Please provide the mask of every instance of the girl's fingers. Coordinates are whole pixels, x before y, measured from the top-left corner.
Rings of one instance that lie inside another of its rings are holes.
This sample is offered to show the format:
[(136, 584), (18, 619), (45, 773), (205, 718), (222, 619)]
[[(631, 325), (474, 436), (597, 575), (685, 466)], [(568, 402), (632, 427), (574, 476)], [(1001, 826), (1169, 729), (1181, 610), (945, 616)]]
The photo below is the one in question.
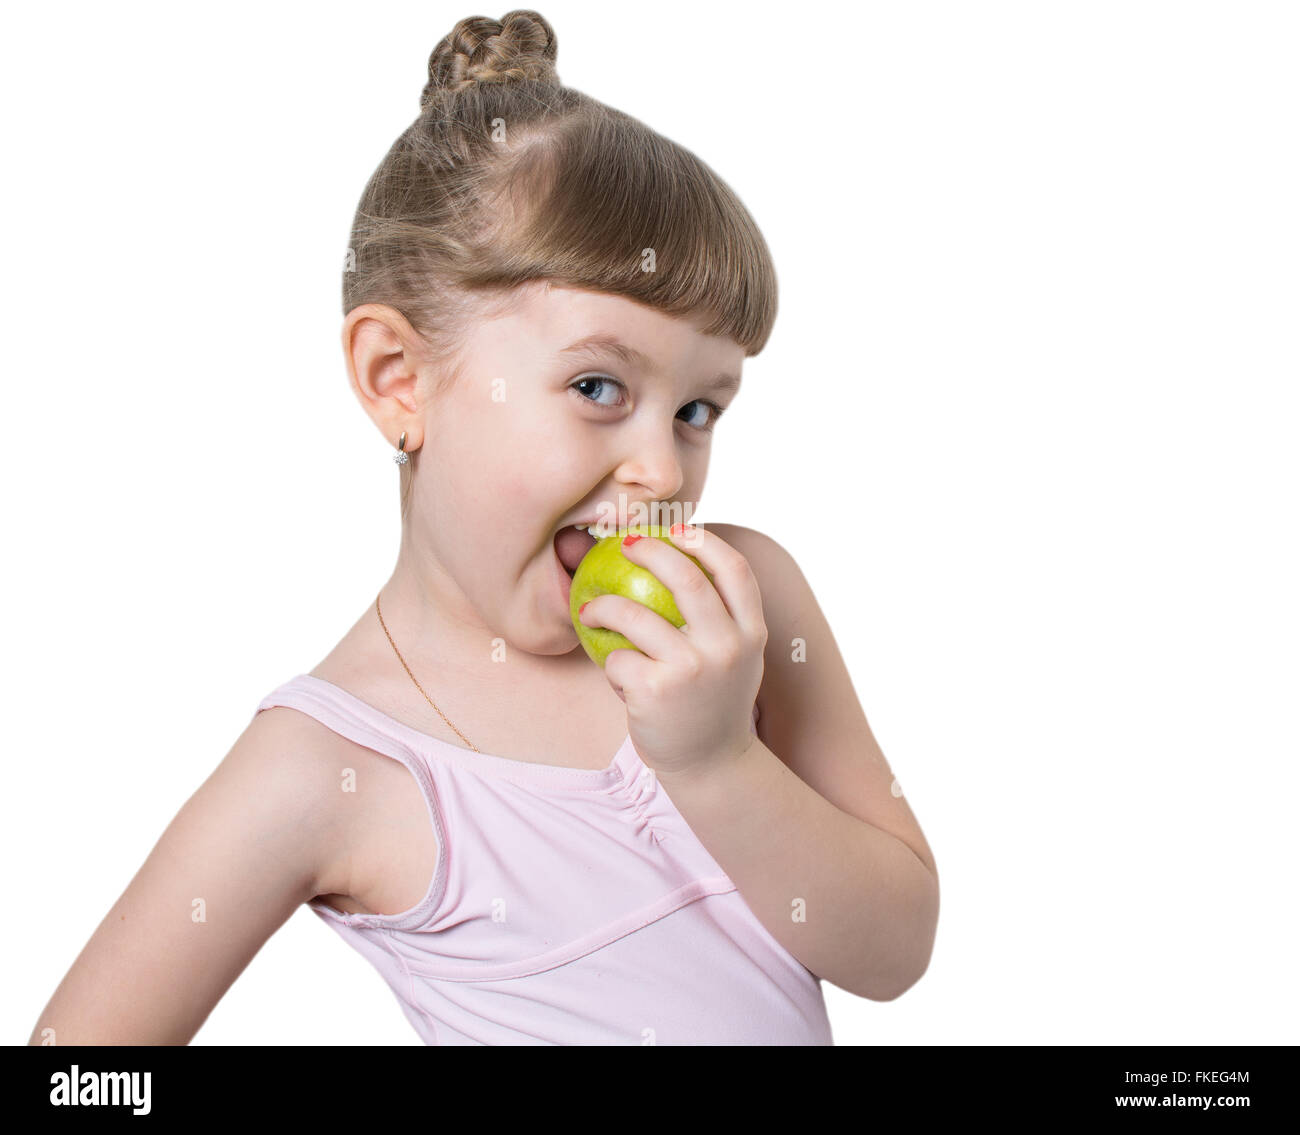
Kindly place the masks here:
[[(679, 572), (684, 594), (680, 597), (676, 588), (666, 580), (683, 616), (692, 627), (703, 631), (724, 609), (747, 637), (762, 637), (766, 632), (760, 589), (747, 559), (719, 536), (698, 526), (674, 525), (670, 532), (673, 545), (683, 553)], [(687, 557), (696, 558), (713, 578), (713, 585)]]
[(691, 648), (683, 639), (680, 629), (642, 603), (621, 595), (603, 594), (583, 605), (578, 617), (583, 626), (605, 628), (620, 633), (648, 658), (669, 663), (684, 660)]

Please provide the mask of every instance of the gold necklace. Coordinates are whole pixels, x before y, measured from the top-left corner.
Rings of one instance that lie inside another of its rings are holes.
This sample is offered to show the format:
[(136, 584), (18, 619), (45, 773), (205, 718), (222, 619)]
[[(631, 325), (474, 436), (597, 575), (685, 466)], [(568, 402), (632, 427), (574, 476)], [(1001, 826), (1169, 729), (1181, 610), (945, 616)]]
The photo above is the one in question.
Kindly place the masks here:
[(417, 681), (398, 650), (384, 622), (380, 608), (379, 594), (376, 598), (376, 610), (382, 627), (399, 660), (417, 688), (444, 721), (465, 743), (472, 751), (480, 752), (446, 716), (429, 697)]

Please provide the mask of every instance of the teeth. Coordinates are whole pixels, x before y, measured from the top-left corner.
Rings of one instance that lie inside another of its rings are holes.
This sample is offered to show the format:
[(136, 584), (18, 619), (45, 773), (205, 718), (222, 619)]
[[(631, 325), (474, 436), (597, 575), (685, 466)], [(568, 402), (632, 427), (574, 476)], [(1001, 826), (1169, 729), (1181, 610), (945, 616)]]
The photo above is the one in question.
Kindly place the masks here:
[(611, 523), (602, 528), (605, 522), (597, 521), (579, 523), (572, 525), (575, 529), (588, 532), (593, 538), (600, 539), (623, 530), (619, 525)]

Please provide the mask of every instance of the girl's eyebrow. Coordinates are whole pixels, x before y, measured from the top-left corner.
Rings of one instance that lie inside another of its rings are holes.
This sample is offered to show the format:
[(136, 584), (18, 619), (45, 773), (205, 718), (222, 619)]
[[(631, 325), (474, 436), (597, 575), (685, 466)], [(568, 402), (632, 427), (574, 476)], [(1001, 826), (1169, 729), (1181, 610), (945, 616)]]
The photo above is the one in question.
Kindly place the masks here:
[[(654, 370), (653, 361), (645, 354), (607, 333), (596, 333), (579, 340), (558, 352), (559, 356), (582, 355), (595, 358), (603, 354), (612, 355), (628, 366), (647, 372)], [(707, 389), (718, 392), (730, 392), (738, 389), (741, 381), (738, 375), (722, 372), (707, 381)]]

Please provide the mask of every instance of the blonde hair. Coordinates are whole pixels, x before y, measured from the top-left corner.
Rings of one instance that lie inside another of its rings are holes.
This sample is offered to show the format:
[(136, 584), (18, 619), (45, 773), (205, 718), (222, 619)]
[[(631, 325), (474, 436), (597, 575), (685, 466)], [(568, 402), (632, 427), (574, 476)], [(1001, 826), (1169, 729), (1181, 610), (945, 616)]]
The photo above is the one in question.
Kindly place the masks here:
[[(631, 117), (561, 83), (556, 71), (557, 43), (551, 25), (535, 10), (513, 10), (497, 21), (478, 16), (461, 19), (431, 53), (419, 116), (396, 140), (367, 183), (354, 218), (342, 291), (344, 315), (363, 303), (389, 304), (409, 321), (442, 369), (439, 392), (454, 380), (462, 334), (471, 313), (493, 306), (504, 310), (516, 286), (537, 279), (626, 297), (669, 314), (695, 316), (703, 333), (731, 337), (749, 357), (762, 351), (778, 310), (776, 272), (766, 243), (746, 207), (714, 171), (694, 154)], [(405, 517), (415, 453), (403, 468), (402, 513)]]

